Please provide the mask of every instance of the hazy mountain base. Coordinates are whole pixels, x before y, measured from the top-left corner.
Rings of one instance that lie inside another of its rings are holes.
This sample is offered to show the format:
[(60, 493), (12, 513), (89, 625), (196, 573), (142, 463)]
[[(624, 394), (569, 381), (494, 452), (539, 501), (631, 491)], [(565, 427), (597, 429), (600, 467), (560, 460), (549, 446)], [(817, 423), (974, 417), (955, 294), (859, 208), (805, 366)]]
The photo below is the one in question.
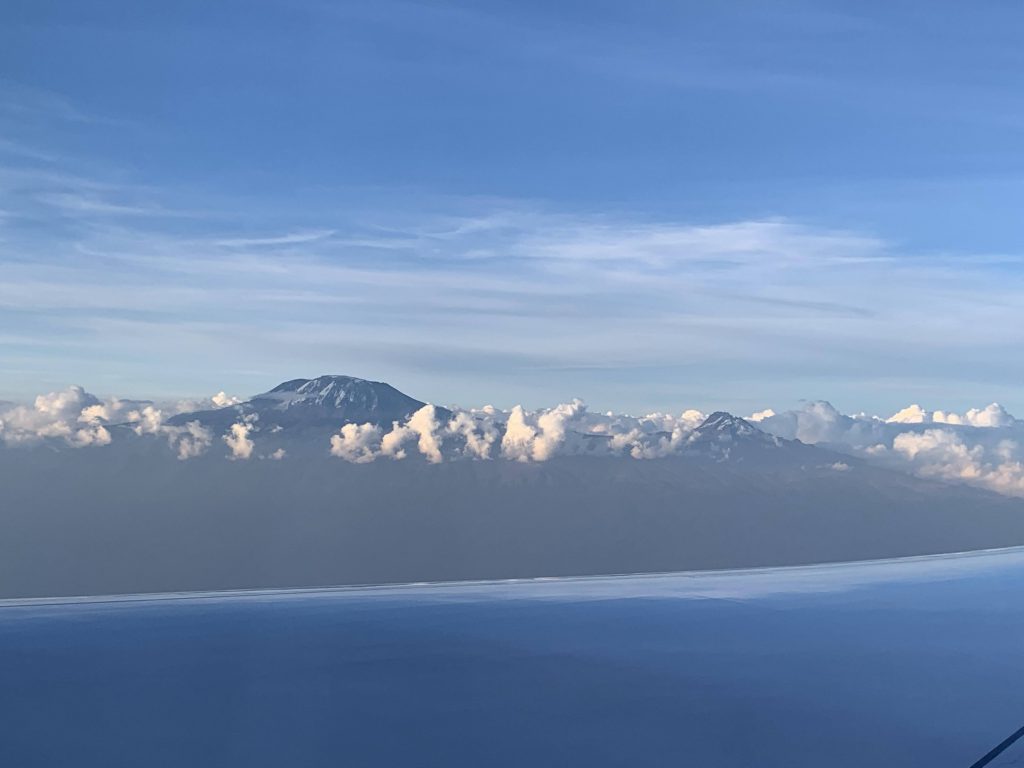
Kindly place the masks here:
[[(945, 552), (1024, 544), (1024, 502), (972, 489), (931, 482), (855, 463), (843, 472), (825, 465), (767, 465), (678, 457), (645, 461), (623, 458), (559, 457), (537, 465), (506, 461), (459, 461), (433, 465), (419, 459), (351, 464), (327, 457), (305, 460), (231, 462), (224, 459), (180, 462), (134, 450), (58, 451), (39, 449), (1, 451), (0, 597), (17, 597), (577, 575), (796, 564)], [(805, 446), (808, 458), (830, 458), (830, 453)]]

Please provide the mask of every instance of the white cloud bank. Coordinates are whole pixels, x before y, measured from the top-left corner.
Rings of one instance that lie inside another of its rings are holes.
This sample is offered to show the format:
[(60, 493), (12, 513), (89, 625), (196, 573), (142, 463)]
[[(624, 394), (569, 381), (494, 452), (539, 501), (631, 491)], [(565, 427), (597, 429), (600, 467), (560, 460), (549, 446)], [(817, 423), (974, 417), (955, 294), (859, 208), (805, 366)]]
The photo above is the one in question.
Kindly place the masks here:
[[(580, 400), (530, 412), (518, 405), (505, 413), (490, 406), (477, 410), (457, 410), (445, 421), (434, 406), (426, 406), (404, 423), (394, 423), (389, 431), (371, 424), (347, 424), (330, 439), (330, 454), (353, 463), (367, 463), (380, 458), (405, 459), (413, 449), (431, 462), (469, 458), (541, 462), (560, 455), (627, 456), (637, 459), (654, 459), (684, 452), (696, 427), (706, 418), (704, 413), (691, 409), (677, 415), (653, 414), (639, 417), (610, 413), (592, 414)], [(1024, 425), (997, 403), (960, 413), (909, 406), (888, 417), (842, 414), (826, 401), (807, 403), (803, 408), (779, 413), (767, 408), (747, 418), (772, 435), (821, 445), (865, 459), (876, 464), (928, 478), (971, 484), (1007, 495), (1024, 496)], [(829, 466), (837, 472), (850, 471), (849, 463), (835, 462)]]
[(59, 438), (71, 445), (78, 447), (110, 444), (111, 436), (104, 424), (111, 415), (123, 407), (123, 401), (113, 400), (103, 403), (80, 387), (74, 386), (66, 390), (37, 396), (31, 406), (14, 406), (0, 414), (0, 439), (9, 444), (29, 443), (48, 438)]
[(705, 417), (700, 411), (689, 410), (678, 416), (658, 413), (640, 417), (624, 415), (590, 413), (582, 401), (575, 400), (549, 408), (529, 411), (518, 405), (506, 412), (490, 406), (471, 410), (456, 410), (446, 417), (433, 405), (424, 406), (403, 423), (395, 422), (387, 432), (374, 424), (346, 424), (330, 439), (330, 454), (354, 463), (366, 463), (379, 458), (405, 459), (413, 449), (432, 463), (463, 458), (480, 460), (501, 459), (522, 462), (542, 462), (559, 455), (619, 455), (642, 459), (665, 456), (683, 449), (688, 438)]
[(186, 400), (160, 407), (150, 402), (115, 398), (101, 399), (78, 386), (71, 386), (64, 390), (37, 396), (31, 405), (16, 405), (0, 412), (0, 441), (6, 445), (33, 445), (43, 441), (56, 439), (76, 448), (106, 446), (113, 441), (111, 429), (114, 425), (123, 426), (138, 437), (159, 435), (165, 437), (179, 459), (186, 460), (203, 455), (212, 444), (213, 434), (198, 422), (191, 422), (183, 426), (171, 426), (164, 423), (166, 419), (179, 413), (226, 406), (240, 401), (221, 392), (206, 400)]
[(777, 413), (768, 409), (749, 417), (764, 430), (788, 439), (797, 439), (810, 444), (822, 444), (895, 469), (908, 470), (918, 476), (971, 484), (1007, 495), (1024, 496), (1024, 421), (1018, 420), (998, 403), (960, 413), (940, 410), (928, 410), (915, 403), (887, 417), (842, 414), (826, 401), (809, 402), (800, 409)]
[[(390, 429), (371, 424), (345, 424), (329, 439), (329, 454), (357, 465), (381, 459), (401, 460), (415, 454), (432, 463), (456, 460), (502, 460), (539, 463), (560, 456), (620, 456), (647, 460), (683, 453), (706, 414), (696, 410), (640, 416), (590, 412), (582, 401), (577, 400), (530, 412), (519, 405), (506, 412), (490, 406), (449, 411), (428, 404)], [(1024, 423), (996, 403), (962, 412), (929, 410), (915, 403), (887, 417), (842, 413), (823, 400), (788, 411), (762, 410), (747, 417), (767, 433), (851, 454), (875, 464), (938, 480), (968, 483), (1003, 494), (1024, 497)], [(240, 401), (221, 393), (209, 399), (164, 405), (116, 398), (100, 399), (78, 386), (37, 396), (31, 405), (9, 405), (0, 410), (0, 443), (13, 447), (53, 441), (77, 448), (98, 448), (129, 437), (162, 437), (180, 460), (194, 459), (209, 452), (217, 436), (198, 421), (169, 426), (167, 419), (185, 409), (208, 409), (233, 405)], [(258, 429), (256, 418), (248, 417), (231, 424), (221, 437), (229, 459), (243, 461), (256, 457), (278, 461), (287, 455), (283, 447), (258, 455), (254, 436)], [(849, 465), (838, 461), (830, 466), (837, 471), (848, 471)]]

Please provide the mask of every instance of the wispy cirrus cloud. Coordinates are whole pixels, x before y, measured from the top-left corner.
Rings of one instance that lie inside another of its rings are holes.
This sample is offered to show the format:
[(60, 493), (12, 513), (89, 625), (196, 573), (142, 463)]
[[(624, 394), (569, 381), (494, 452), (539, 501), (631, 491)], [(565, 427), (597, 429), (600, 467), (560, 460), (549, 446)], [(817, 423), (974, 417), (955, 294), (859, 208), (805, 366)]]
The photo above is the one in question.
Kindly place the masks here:
[[(681, 362), (751, 370), (868, 358), (876, 374), (887, 362), (912, 359), (935, 370), (928, 357), (949, 358), (963, 351), (1007, 346), (1021, 342), (1020, 286), (1005, 280), (984, 263), (949, 268), (947, 260), (905, 253), (876, 237), (815, 227), (781, 218), (712, 224), (638, 220), (623, 216), (552, 214), (532, 205), (433, 220), (380, 213), (371, 225), (340, 219), (318, 229), (291, 227), (285, 218), (274, 232), (266, 223), (259, 227), (180, 226), (148, 219), (143, 224), (132, 204), (77, 208), (79, 227), (42, 234), (7, 225), (2, 253), (5, 276), (0, 302), (19, 336), (33, 335), (25, 313), (64, 310), (50, 322), (76, 329), (78, 338), (102, 353), (161, 323), (160, 334), (185, 340), (204, 326), (226, 330), (206, 339), (207, 349), (262, 357), (260, 365), (280, 365), (283, 358), (363, 357), (368, 346), (400, 368), (399, 347), (413, 343), (426, 355), (452, 347), (493, 351), (485, 367), (502, 376), (525, 356), (566, 367), (606, 366), (641, 369)], [(62, 200), (36, 196), (34, 204), (62, 208)], [(468, 361), (458, 373), (473, 373)], [(161, 312), (175, 319), (164, 326)]]
[[(948, 392), (965, 384), (1004, 400), (1024, 369), (1008, 352), (1024, 342), (1023, 287), (1008, 266), (1020, 263), (1018, 254), (915, 253), (869, 232), (823, 226), (782, 216), (705, 221), (604, 210), (565, 210), (544, 201), (457, 198), (409, 200), (393, 206), (369, 202), (347, 212), (325, 202), (310, 209), (248, 210), (241, 200), (208, 202), (200, 195), (132, 181), (128, 175), (23, 157), (0, 172), (0, 322), (0, 359), (10, 370), (45, 371), (49, 381), (74, 380), (90, 374), (70, 366), (93, 365), (112, 387), (167, 394), (219, 386), (202, 372), (218, 369), (274, 371), (282, 377), (331, 369), (410, 381), (416, 389), (470, 402), (483, 387), (508, 400), (545, 401), (575, 395), (646, 410), (684, 402), (742, 408), (760, 398), (826, 393), (841, 400), (866, 391), (886, 403), (945, 381)], [(3, 383), (12, 394), (26, 394), (39, 384), (20, 374)], [(186, 361), (175, 381), (161, 380), (168, 354)], [(255, 389), (261, 384), (247, 373), (232, 386)]]
[(16, 120), (23, 124), (28, 121), (43, 119), (48, 120), (58, 120), (74, 123), (110, 123), (110, 119), (91, 114), (66, 97), (49, 90), (20, 83), (0, 77), (0, 115)]
[(167, 209), (157, 204), (148, 204), (137, 202), (129, 204), (120, 203), (96, 193), (84, 194), (78, 191), (40, 193), (37, 198), (43, 205), (61, 212), (86, 216), (90, 215), (122, 217), (153, 216), (189, 216), (194, 214)]

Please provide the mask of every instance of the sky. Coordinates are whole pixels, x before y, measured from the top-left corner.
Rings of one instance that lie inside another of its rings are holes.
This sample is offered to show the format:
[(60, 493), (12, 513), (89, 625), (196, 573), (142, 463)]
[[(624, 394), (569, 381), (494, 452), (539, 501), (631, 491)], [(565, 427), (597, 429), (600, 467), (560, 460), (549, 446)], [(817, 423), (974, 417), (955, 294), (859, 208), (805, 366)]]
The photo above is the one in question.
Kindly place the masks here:
[(826, 398), (847, 412), (891, 413), (911, 402), (960, 411), (994, 401), (1024, 412), (1024, 236), (1019, 208), (1024, 195), (1024, 6), (1018, 3), (800, 2), (322, 2), (303, 0), (150, 3), (10, 1), (0, 6), (0, 398), (16, 400), (79, 383), (97, 394), (148, 397), (257, 393), (287, 379), (335, 372), (389, 382), (419, 399), (446, 404), (536, 407), (580, 396), (595, 410), (755, 410)]

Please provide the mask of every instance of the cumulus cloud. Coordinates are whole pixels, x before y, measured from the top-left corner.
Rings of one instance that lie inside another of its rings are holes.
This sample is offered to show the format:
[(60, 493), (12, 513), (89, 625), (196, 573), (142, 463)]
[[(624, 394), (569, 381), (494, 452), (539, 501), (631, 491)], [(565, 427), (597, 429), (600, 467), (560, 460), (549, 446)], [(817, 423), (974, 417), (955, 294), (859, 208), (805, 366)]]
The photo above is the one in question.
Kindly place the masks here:
[(136, 435), (159, 434), (163, 426), (164, 416), (163, 412), (151, 405), (146, 405), (141, 409), (130, 411), (127, 415), (127, 421), (132, 425), (132, 429)]
[[(348, 433), (354, 441), (352, 448), (360, 462), (371, 461), (379, 455), (401, 460), (407, 456), (406, 445), (414, 440), (417, 450), (432, 463), (439, 463), (443, 459), (441, 448), (443, 439), (442, 426), (439, 422), (436, 407), (429, 403), (413, 413), (405, 423), (394, 422), (390, 431), (379, 437), (379, 444), (373, 445), (376, 438), (370, 424), (360, 425), (362, 430)], [(343, 454), (335, 451), (336, 447), (343, 452), (349, 450), (344, 427), (340, 436), (342, 440), (337, 442), (332, 437), (332, 453), (346, 458)]]
[(798, 439), (808, 443), (837, 443), (862, 448), (882, 442), (890, 444), (894, 436), (910, 429), (918, 431), (936, 425), (973, 433), (986, 440), (992, 439), (999, 430), (1011, 431), (1020, 429), (1024, 423), (1018, 420), (996, 402), (983, 408), (973, 408), (961, 414), (952, 411), (928, 410), (917, 404), (910, 405), (887, 417), (870, 416), (864, 413), (843, 414), (826, 401), (807, 402), (800, 408), (777, 413), (771, 410), (763, 411), (753, 417), (762, 429), (789, 439)]
[(217, 408), (227, 407), (242, 402), (240, 398), (228, 395), (223, 391), (221, 391), (210, 398), (212, 405)]
[[(374, 424), (346, 424), (330, 440), (330, 454), (354, 463), (367, 463), (381, 456), (401, 461), (407, 457), (410, 444), (430, 463), (443, 462), (446, 441), (457, 437), (458, 446), (451, 445), (454, 455), (476, 458), (488, 458), (491, 446), (497, 438), (497, 430), (486, 420), (492, 415), (484, 412), (457, 412), (447, 423), (442, 423), (438, 409), (431, 403), (416, 411), (403, 423), (395, 422), (387, 433)], [(481, 419), (473, 414), (482, 414), (487, 418)]]
[(179, 460), (193, 459), (203, 455), (212, 444), (213, 434), (198, 421), (192, 421), (182, 426), (171, 426), (164, 423), (167, 413), (151, 404), (129, 411), (125, 416), (125, 422), (136, 436), (162, 436), (166, 438), (169, 446), (175, 451)]
[(253, 454), (255, 443), (249, 436), (256, 428), (255, 423), (259, 416), (253, 415), (231, 425), (227, 434), (223, 435), (222, 439), (231, 451), (229, 458), (233, 460), (249, 460)]
[(491, 406), (487, 406), (479, 411), (459, 411), (455, 413), (446, 427), (446, 432), (462, 442), (461, 452), (463, 456), (478, 459), (491, 459), (495, 443), (499, 440), (500, 431), (494, 420), (496, 410)]
[(103, 426), (95, 423), (94, 425), (76, 430), (69, 438), (69, 442), (76, 447), (108, 445), (112, 439), (109, 431)]
[(417, 448), (430, 462), (435, 463), (442, 461), (440, 427), (435, 406), (429, 404), (424, 406), (413, 414), (407, 423), (407, 427), (417, 439)]
[(146, 404), (141, 407), (134, 408), (123, 415), (124, 424), (138, 437), (151, 436), (160, 436), (166, 438), (168, 445), (176, 453), (178, 460), (189, 460), (203, 455), (213, 443), (213, 434), (198, 421), (192, 421), (182, 426), (173, 426), (165, 424), (166, 418), (175, 414), (176, 408), (172, 407), (168, 413), (152, 404)]
[(930, 420), (928, 413), (917, 404), (913, 404), (903, 409), (902, 409), (886, 419), (886, 423), (923, 423)]
[(544, 461), (554, 456), (565, 441), (567, 422), (579, 420), (585, 408), (578, 400), (572, 403), (559, 405), (552, 409), (530, 413), (517, 406), (511, 412), (501, 444), (501, 453), (503, 457), (520, 461)]
[(179, 460), (187, 460), (201, 456), (212, 444), (213, 436), (210, 430), (204, 427), (197, 421), (190, 421), (184, 427), (174, 428), (166, 428), (172, 430), (168, 433), (171, 445), (177, 449), (177, 456)]
[(640, 459), (664, 457), (682, 450), (693, 431), (706, 417), (698, 410), (686, 410), (679, 416), (657, 413), (639, 417), (611, 413), (597, 414), (589, 412), (582, 401), (575, 400), (549, 409), (529, 412), (517, 406), (510, 412), (501, 441), (501, 454), (504, 458), (521, 461), (545, 461), (556, 455), (627, 455)]
[(35, 410), (40, 416), (54, 420), (66, 420), (79, 415), (85, 407), (99, 404), (99, 400), (79, 386), (71, 386), (67, 390), (38, 395), (34, 402)]
[(560, 446), (565, 443), (568, 429), (571, 424), (580, 423), (586, 411), (586, 407), (582, 401), (575, 400), (568, 404), (561, 404), (550, 410), (542, 412), (537, 419), (538, 431), (533, 441), (531, 449), (531, 457), (536, 461), (543, 461), (547, 460), (557, 453)]
[(374, 460), (380, 447), (381, 431), (378, 426), (371, 424), (356, 424), (351, 423), (343, 425), (338, 434), (332, 436), (330, 442), (330, 454), (354, 463), (366, 463)]
[(505, 431), (501, 441), (501, 453), (503, 457), (524, 461), (528, 461), (532, 452), (531, 447), (537, 435), (537, 429), (528, 422), (526, 412), (520, 405), (516, 405), (512, 410), (506, 423)]
[(981, 486), (1006, 494), (1024, 496), (1024, 468), (1020, 459), (1020, 446), (1016, 441), (1002, 440), (992, 449), (981, 444), (967, 442), (963, 435), (946, 429), (929, 429), (921, 433), (906, 432), (896, 436), (893, 441), (892, 452), (904, 458), (919, 475), (947, 480), (962, 481)]
[(159, 403), (158, 408), (164, 413), (166, 418), (181, 414), (212, 410), (217, 410), (233, 406), (243, 402), (241, 398), (226, 394), (223, 390), (209, 397), (182, 399)]
[[(653, 417), (661, 421), (661, 429), (655, 433), (656, 437), (652, 442), (648, 433), (639, 428), (635, 428), (621, 439), (628, 439), (630, 444), (629, 454), (634, 458), (641, 459), (662, 458), (678, 452), (683, 449), (694, 431), (707, 417), (704, 413), (692, 409), (683, 412), (677, 420), (661, 416)], [(645, 423), (656, 424), (649, 416)]]
[(911, 405), (899, 411), (886, 419), (886, 423), (915, 424), (936, 423), (940, 424), (959, 425), (987, 428), (995, 428), (1013, 425), (1016, 420), (999, 403), (993, 403), (983, 408), (973, 408), (962, 414), (941, 410), (929, 411), (916, 404)]
[[(115, 419), (129, 427), (136, 436), (163, 436), (180, 461), (193, 459), (203, 455), (213, 445), (214, 434), (198, 421), (191, 421), (182, 426), (166, 425), (166, 420), (179, 414), (227, 407), (242, 402), (239, 398), (227, 395), (222, 390), (210, 398), (198, 400), (181, 400), (160, 405), (148, 402), (117, 401), (120, 405), (107, 420)], [(248, 459), (252, 454), (250, 434), (253, 425), (243, 421), (244, 430), (236, 431), (234, 424), (227, 435), (222, 436), (231, 451), (231, 459)]]
[(497, 458), (522, 462), (544, 462), (558, 455), (613, 455), (640, 458), (657, 458), (683, 450), (692, 432), (704, 420), (704, 414), (693, 409), (678, 416), (655, 414), (639, 417), (624, 415), (590, 413), (582, 401), (575, 400), (549, 409), (528, 410), (518, 405), (507, 412), (489, 406), (476, 410), (455, 409), (446, 423), (441, 420), (438, 409), (431, 405), (425, 406), (403, 423), (396, 423), (386, 432), (373, 424), (346, 425), (331, 438), (330, 454), (355, 463), (364, 463), (383, 457), (399, 460), (407, 457), (410, 449), (434, 463), (457, 459), (483, 460)]
[(877, 428), (876, 420), (863, 420), (856, 417), (843, 414), (826, 401), (807, 402), (802, 408), (778, 413), (770, 410), (760, 412), (756, 420), (760, 428), (778, 436), (788, 439), (797, 439), (809, 444), (826, 443), (868, 443), (874, 441)]
[(118, 400), (114, 400), (108, 403), (99, 403), (87, 406), (80, 411), (77, 420), (82, 423), (93, 424), (108, 422), (112, 421), (116, 416), (124, 407), (122, 402)]
[[(139, 437), (150, 436), (163, 436), (179, 459), (190, 459), (202, 455), (212, 444), (213, 435), (197, 421), (183, 426), (169, 426), (164, 422), (168, 417), (194, 406), (196, 402), (184, 401), (159, 408), (151, 402), (116, 398), (101, 399), (78, 385), (37, 396), (31, 405), (12, 405), (0, 411), (0, 441), (7, 445), (27, 445), (55, 439), (75, 448), (106, 446), (115, 441), (113, 427), (118, 426)], [(201, 401), (203, 407), (221, 407), (239, 402), (221, 392), (206, 401)], [(232, 454), (241, 458), (246, 450), (247, 434), (239, 437)]]
[(799, 409), (764, 415), (759, 420), (759, 427), (776, 435), (813, 444), (824, 444), (890, 468), (911, 472), (919, 476), (974, 485), (1005, 494), (1024, 495), (1024, 454), (1020, 447), (1024, 438), (1024, 424), (997, 403), (959, 413), (947, 410), (930, 410), (918, 404), (911, 404), (887, 417), (842, 414), (826, 401), (808, 403)]
[[(1017, 420), (997, 403), (993, 403), (982, 409), (970, 409), (961, 417), (956, 417), (962, 423), (977, 427), (988, 427), (995, 428), (1013, 425)], [(957, 416), (951, 413), (946, 419)], [(950, 419), (948, 423), (959, 423)], [(935, 412), (939, 415), (943, 412)]]
[(72, 386), (67, 389), (37, 396), (31, 406), (22, 405), (9, 408), (0, 414), (0, 437), (7, 444), (32, 443), (47, 439), (60, 439), (75, 447), (108, 445), (111, 440), (110, 432), (103, 426), (123, 405), (122, 401), (112, 400), (105, 403), (79, 386)]

